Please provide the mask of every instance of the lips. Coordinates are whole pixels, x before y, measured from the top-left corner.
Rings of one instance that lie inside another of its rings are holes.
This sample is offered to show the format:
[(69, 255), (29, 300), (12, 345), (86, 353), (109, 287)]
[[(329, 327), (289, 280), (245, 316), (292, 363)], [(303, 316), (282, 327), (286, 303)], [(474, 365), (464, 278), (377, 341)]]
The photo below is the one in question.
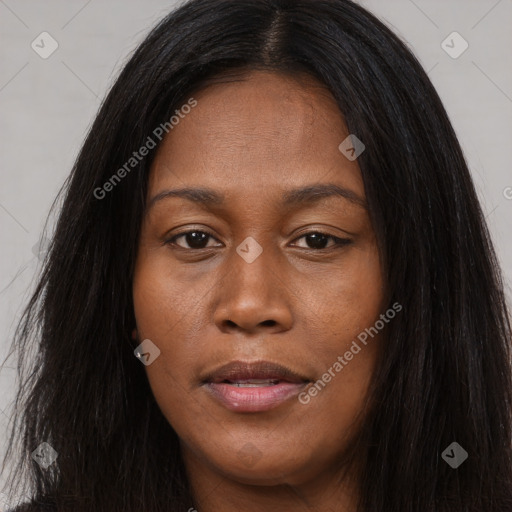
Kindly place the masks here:
[(284, 366), (266, 361), (257, 361), (252, 363), (248, 363), (240, 361), (233, 361), (208, 374), (202, 379), (204, 383), (225, 383), (258, 386), (259, 385), (274, 385), (280, 382), (299, 383), (310, 382), (308, 378)]
[(233, 361), (215, 370), (204, 377), (202, 381), (203, 387), (214, 400), (229, 410), (240, 413), (261, 412), (273, 409), (285, 403), (292, 404), (291, 398), (297, 396), (311, 380), (304, 376), (284, 366), (266, 361), (260, 361), (249, 363), (238, 361)]

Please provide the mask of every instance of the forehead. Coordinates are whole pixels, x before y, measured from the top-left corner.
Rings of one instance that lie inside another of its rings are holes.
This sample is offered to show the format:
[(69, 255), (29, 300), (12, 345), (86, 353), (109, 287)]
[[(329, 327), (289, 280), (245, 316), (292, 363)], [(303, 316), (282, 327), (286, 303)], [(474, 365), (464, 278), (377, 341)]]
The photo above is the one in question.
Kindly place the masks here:
[(364, 189), (357, 161), (349, 161), (337, 147), (349, 135), (336, 102), (325, 86), (308, 76), (293, 77), (266, 71), (253, 71), (235, 80), (225, 79), (209, 85), (193, 95), (198, 105), (182, 118), (165, 137), (158, 150), (150, 175), (150, 192), (154, 193), (163, 188), (179, 186), (203, 186), (222, 189), (228, 197), (233, 194), (267, 194), (311, 183), (326, 182), (338, 184), (364, 197)]

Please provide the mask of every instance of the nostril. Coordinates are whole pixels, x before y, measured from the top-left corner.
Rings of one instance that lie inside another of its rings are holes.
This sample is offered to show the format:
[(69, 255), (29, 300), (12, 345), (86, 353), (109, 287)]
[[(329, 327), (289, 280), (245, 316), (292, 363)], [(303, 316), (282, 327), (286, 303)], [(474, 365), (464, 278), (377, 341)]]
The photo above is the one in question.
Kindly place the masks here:
[[(241, 327), (241, 324), (236, 322), (229, 319), (224, 319), (223, 324), (224, 328), (234, 328)], [(278, 322), (274, 320), (270, 319), (260, 322), (259, 322), (258, 326), (263, 327), (274, 327), (278, 325)]]

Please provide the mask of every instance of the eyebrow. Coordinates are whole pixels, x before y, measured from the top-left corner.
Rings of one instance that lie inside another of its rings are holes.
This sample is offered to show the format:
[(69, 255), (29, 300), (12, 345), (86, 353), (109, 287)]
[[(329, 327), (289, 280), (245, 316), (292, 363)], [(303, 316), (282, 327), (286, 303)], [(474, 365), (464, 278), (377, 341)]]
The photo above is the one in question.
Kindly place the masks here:
[(285, 193), (283, 202), (285, 206), (292, 206), (306, 204), (311, 204), (328, 197), (340, 197), (348, 200), (360, 206), (365, 209), (367, 209), (366, 201), (354, 192), (350, 190), (332, 183), (321, 183), (317, 184), (314, 184), (304, 187), (291, 190)]
[[(367, 206), (366, 201), (354, 192), (350, 190), (331, 183), (318, 183), (286, 191), (283, 195), (283, 205), (289, 207), (313, 204), (323, 199), (330, 197), (338, 197), (343, 198), (361, 207), (366, 210)], [(175, 197), (182, 198), (207, 207), (218, 206), (225, 202), (225, 195), (212, 189), (204, 187), (186, 187), (178, 189), (165, 190), (154, 196), (149, 202), (147, 209), (148, 211), (157, 203), (165, 199)]]

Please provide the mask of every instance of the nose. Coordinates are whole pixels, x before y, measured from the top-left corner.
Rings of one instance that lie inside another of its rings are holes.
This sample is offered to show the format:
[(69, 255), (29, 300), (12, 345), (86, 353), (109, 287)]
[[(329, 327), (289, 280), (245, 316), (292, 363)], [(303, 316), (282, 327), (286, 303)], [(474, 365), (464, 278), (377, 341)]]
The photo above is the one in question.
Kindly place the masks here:
[(235, 251), (225, 263), (227, 270), (218, 289), (217, 306), (214, 313), (214, 322), (221, 332), (242, 331), (252, 334), (265, 333), (276, 333), (289, 330), (293, 322), (291, 303), (293, 295), (288, 285), (283, 271), (278, 265), (271, 250), (264, 250), (251, 264), (246, 261)]

